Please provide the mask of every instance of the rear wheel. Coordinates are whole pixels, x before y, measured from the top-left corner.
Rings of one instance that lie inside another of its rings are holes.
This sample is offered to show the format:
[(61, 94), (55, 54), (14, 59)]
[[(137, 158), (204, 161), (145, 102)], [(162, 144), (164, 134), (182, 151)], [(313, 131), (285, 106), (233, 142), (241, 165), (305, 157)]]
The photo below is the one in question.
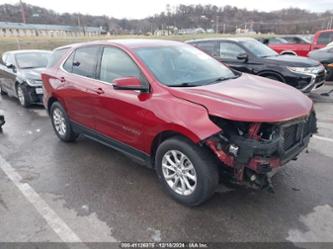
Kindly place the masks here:
[(176, 137), (164, 141), (158, 148), (156, 154), (155, 166), (160, 182), (167, 193), (174, 199), (184, 205), (189, 206), (196, 206), (201, 204), (210, 198), (214, 193), (218, 185), (219, 179), (219, 174), (216, 160), (206, 149), (194, 144), (190, 141), (181, 137)]
[(71, 126), (70, 121), (64, 109), (60, 103), (58, 102), (54, 102), (51, 107), (50, 110), (50, 114), (53, 128), (56, 134), (62, 141), (67, 142), (71, 142), (75, 141), (78, 136), (73, 130)]
[(19, 100), (21, 106), (26, 107), (28, 107), (31, 103), (30, 104), (26, 88), (22, 85), (21, 84), (17, 86), (17, 96)]

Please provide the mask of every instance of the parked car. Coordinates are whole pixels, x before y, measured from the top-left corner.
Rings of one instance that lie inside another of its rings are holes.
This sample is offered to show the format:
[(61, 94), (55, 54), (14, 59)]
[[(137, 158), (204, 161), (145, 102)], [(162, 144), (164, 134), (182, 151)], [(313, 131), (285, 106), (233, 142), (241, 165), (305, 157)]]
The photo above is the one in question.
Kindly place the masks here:
[(264, 37), (260, 37), (256, 39), (266, 45), (279, 44), (288, 44), (288, 41), (280, 37), (268, 37), (262, 38)]
[(309, 40), (306, 36), (298, 35), (287, 35), (279, 37), (285, 40), (289, 43), (296, 44), (311, 44), (313, 39), (314, 38), (310, 39)]
[(315, 50), (309, 53), (309, 57), (313, 59), (321, 62), (325, 67), (327, 71), (327, 80), (332, 81), (333, 81), (333, 46), (329, 46), (331, 47), (327, 47), (317, 50)]
[[(318, 31), (314, 36), (312, 41), (309, 41), (305, 39), (301, 42), (301, 40), (297, 40), (300, 42), (293, 41), (295, 42), (289, 43), (291, 42), (286, 43), (274, 44), (270, 43), (266, 44), (280, 54), (296, 55), (301, 56), (308, 56), (308, 52), (325, 47), (328, 44), (333, 41), (333, 30), (321, 30), (323, 31)], [(281, 37), (285, 40), (286, 40), (287, 37)]]
[(1, 94), (7, 94), (10, 96), (18, 98), (21, 105), (25, 107), (37, 103), (42, 103), (43, 88), (42, 87), (41, 73), (45, 68), (48, 62), (48, 59), (51, 53), (50, 51), (40, 50), (19, 50), (15, 51), (10, 51), (3, 54), (2, 59), (2, 63), (0, 63), (0, 90)]
[(262, 188), (270, 187), (269, 172), (296, 158), (308, 144), (311, 136), (316, 130), (316, 121), (312, 101), (299, 91), (285, 84), (261, 77), (241, 73), (233, 71), (197, 48), (180, 42), (149, 40), (116, 40), (79, 44), (54, 50), (52, 64), (42, 75), (45, 89), (44, 104), (49, 113), (55, 133), (63, 142), (72, 142), (80, 134), (118, 150), (155, 170), (164, 189), (176, 200), (183, 204), (190, 206), (199, 205), (213, 195), (219, 183), (221, 173), (228, 174), (240, 184), (246, 182)]
[(306, 93), (319, 88), (324, 84), (326, 75), (325, 74), (325, 68), (318, 62), (304, 57), (285, 55), (280, 55), (268, 47), (253, 38), (218, 38), (214, 39), (196, 40), (186, 42), (199, 48), (214, 57), (218, 60), (236, 70), (243, 72), (257, 75), (283, 82), (296, 88)]

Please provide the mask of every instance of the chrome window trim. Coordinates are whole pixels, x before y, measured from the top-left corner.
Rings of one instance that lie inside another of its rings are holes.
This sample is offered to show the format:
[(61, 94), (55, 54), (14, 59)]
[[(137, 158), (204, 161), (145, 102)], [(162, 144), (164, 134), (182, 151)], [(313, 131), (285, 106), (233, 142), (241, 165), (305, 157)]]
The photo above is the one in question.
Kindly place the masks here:
[[(69, 72), (63, 68), (65, 67), (63, 67), (67, 60), (77, 49), (81, 48), (85, 47), (84, 46), (82, 47), (78, 47), (73, 50), (69, 55), (65, 57), (63, 61), (61, 63), (59, 68), (61, 71), (71, 75), (74, 75), (80, 77), (84, 79), (94, 80), (96, 82), (102, 83), (108, 85), (114, 86), (114, 83), (112, 83), (100, 80), (101, 79), (96, 79), (84, 76), (70, 72)], [(117, 47), (112, 46), (108, 45), (96, 45), (99, 46), (108, 47), (120, 49), (122, 51), (127, 55), (128, 55), (133, 62), (138, 68), (145, 78), (148, 85), (149, 91), (149, 93), (151, 89), (150, 84), (147, 78), (143, 73), (141, 69), (133, 59), (123, 50)], [(130, 76), (123, 76), (126, 77), (132, 77)], [(91, 45), (89, 46), (93, 46), (95, 45)]]

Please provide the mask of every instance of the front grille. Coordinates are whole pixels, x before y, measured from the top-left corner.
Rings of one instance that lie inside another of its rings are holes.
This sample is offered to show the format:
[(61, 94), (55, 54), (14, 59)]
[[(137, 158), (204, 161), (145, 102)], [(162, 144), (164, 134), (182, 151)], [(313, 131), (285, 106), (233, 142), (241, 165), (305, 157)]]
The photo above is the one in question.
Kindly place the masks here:
[(284, 150), (286, 151), (290, 149), (297, 143), (298, 143), (300, 138), (298, 130), (299, 130), (300, 126), (299, 124), (295, 124), (290, 126), (289, 126), (284, 129)]
[(296, 145), (301, 143), (303, 138), (306, 137), (311, 134), (316, 132), (317, 129), (316, 124), (316, 119), (314, 111), (309, 117), (309, 118), (305, 120), (301, 120), (301, 121), (291, 125), (285, 126), (283, 129), (283, 134), (284, 142), (283, 146), (285, 152), (291, 149)]

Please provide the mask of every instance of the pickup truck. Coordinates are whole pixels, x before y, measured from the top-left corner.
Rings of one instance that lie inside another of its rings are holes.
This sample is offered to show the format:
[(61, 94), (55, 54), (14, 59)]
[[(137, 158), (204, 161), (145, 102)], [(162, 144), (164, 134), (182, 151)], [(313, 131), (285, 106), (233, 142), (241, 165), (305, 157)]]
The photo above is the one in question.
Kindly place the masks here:
[(274, 50), (280, 54), (296, 55), (301, 56), (308, 56), (308, 53), (314, 50), (319, 49), (324, 47), (328, 44), (333, 41), (333, 30), (321, 30), (323, 31), (319, 31), (315, 34), (312, 42), (309, 42), (304, 39), (304, 40), (299, 39), (298, 38), (299, 42), (275, 43), (271, 43), (270, 44), (269, 39), (264, 39), (263, 43), (264, 43)]

